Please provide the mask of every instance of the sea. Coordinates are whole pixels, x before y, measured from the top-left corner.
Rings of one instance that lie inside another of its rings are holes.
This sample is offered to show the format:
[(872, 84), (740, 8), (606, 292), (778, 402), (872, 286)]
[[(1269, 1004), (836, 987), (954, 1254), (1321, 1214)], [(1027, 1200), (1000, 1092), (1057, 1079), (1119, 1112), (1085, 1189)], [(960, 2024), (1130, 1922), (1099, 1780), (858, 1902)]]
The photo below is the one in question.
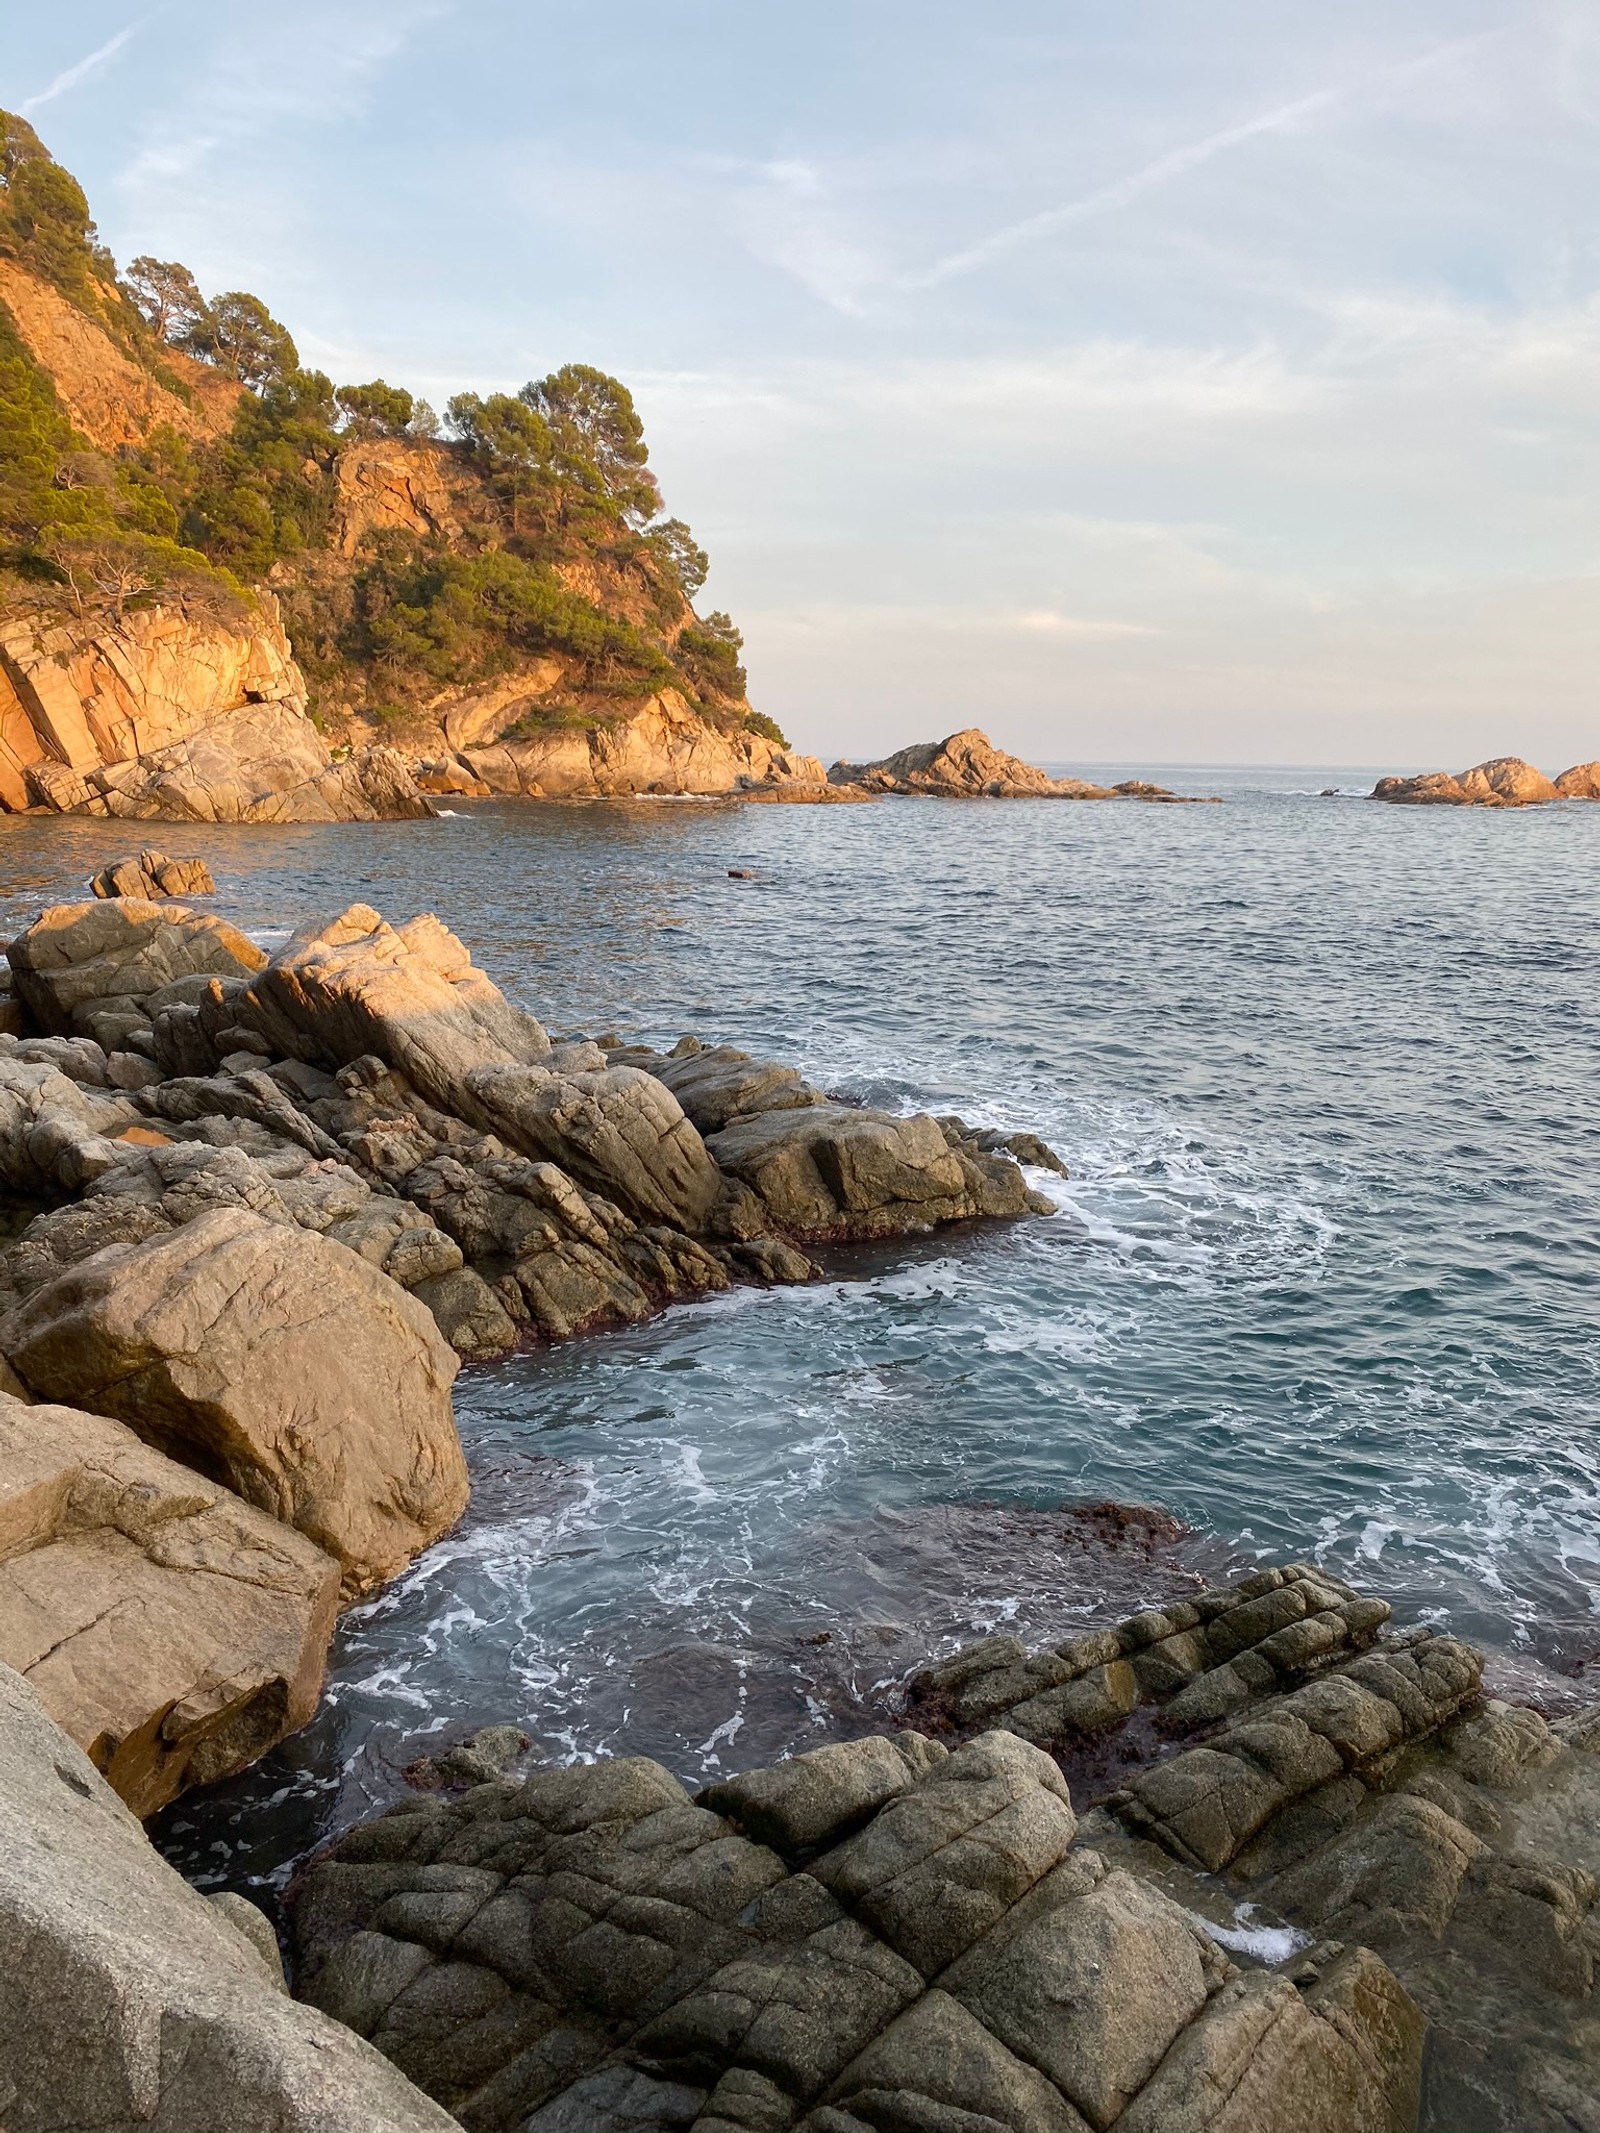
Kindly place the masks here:
[[(455, 1398), (475, 1491), (462, 1526), (339, 1627), (320, 1715), (244, 1775), (169, 1808), (154, 1833), (191, 1879), (271, 1901), (308, 1853), (482, 1724), (513, 1722), (543, 1758), (654, 1755), (690, 1784), (892, 1721), (906, 1678), (925, 1660), (985, 1634), (1049, 1640), (1255, 1562), (1312, 1561), (1487, 1649), (1500, 1689), (1555, 1712), (1600, 1694), (1600, 805), (1503, 811), (1391, 808), (1362, 799), (1373, 770), (1138, 770), (1217, 806), (908, 800), (822, 808), (647, 800), (578, 805), (454, 801), (436, 823), (266, 829), (149, 826), (164, 848), (210, 862), (220, 910), (270, 949), (304, 921), (362, 900), (394, 920), (437, 911), (495, 980), (557, 1033), (723, 1041), (787, 1061), (844, 1098), (1043, 1134), (1071, 1174), (1034, 1173), (1055, 1214), (830, 1253), (811, 1287), (733, 1291), (635, 1326), (462, 1371)], [(12, 817), (0, 822), (0, 913), (14, 929), (137, 841), (126, 825)]]

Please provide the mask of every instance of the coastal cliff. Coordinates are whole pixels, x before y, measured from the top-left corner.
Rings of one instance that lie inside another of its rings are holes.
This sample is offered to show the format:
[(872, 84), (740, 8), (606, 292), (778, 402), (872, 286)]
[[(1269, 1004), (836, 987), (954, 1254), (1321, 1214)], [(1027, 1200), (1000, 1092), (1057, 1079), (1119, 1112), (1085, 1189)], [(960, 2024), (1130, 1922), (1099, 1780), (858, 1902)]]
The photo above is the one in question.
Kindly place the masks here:
[(407, 772), (435, 792), (548, 795), (769, 790), (786, 797), (828, 797), (826, 775), (748, 703), (739, 633), (728, 616), (694, 607), (709, 563), (682, 520), (666, 518), (631, 395), (615, 378), (575, 363), (511, 392), (456, 395), (443, 418), (385, 380), (340, 386), (301, 365), (291, 334), (245, 291), (205, 299), (182, 264), (137, 258), (122, 277), (97, 238), (82, 193), (21, 118), (0, 112), (0, 360), (7, 413), (0, 429), (0, 807), (227, 820), (320, 820), (422, 811)]

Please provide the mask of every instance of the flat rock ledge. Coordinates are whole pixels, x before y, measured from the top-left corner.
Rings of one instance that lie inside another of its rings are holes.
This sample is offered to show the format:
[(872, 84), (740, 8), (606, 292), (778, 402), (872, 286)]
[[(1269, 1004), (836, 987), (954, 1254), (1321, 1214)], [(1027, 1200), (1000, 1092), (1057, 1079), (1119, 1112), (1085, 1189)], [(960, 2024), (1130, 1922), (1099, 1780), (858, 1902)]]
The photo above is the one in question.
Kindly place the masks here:
[(1451, 1637), (1387, 1631), (1385, 1605), (1302, 1565), (1265, 1572), (1042, 1654), (996, 1639), (928, 1668), (910, 1687), (913, 1728), (823, 1748), (690, 1794), (657, 1763), (628, 1758), (496, 1778), (493, 1757), (458, 1751), (459, 1795), (410, 1798), (341, 1838), (302, 1875), (293, 1915), (300, 1987), (473, 2129), (693, 2128), (693, 2133), (1040, 2133), (1389, 2133), (1584, 2127), (1600, 2122), (1594, 1992), (1600, 1709), (1558, 1724), (1480, 1697), (1481, 1656)]

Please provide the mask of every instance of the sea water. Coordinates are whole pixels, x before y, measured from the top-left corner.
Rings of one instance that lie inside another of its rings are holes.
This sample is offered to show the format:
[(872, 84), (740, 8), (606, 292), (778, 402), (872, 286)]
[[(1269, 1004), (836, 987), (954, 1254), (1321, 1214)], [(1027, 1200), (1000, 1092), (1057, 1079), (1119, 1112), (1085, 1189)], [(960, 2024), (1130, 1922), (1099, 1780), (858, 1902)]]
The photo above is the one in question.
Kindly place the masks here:
[[(248, 830), (158, 826), (159, 842), (212, 864), (219, 910), (266, 942), (358, 898), (394, 919), (437, 910), (498, 982), (557, 1032), (722, 1040), (792, 1062), (832, 1093), (1044, 1134), (1072, 1175), (1037, 1175), (1057, 1214), (827, 1255), (826, 1279), (806, 1289), (736, 1291), (625, 1329), (462, 1372), (456, 1406), (476, 1483), (459, 1531), (341, 1625), (318, 1719), (240, 1779), (178, 1803), (158, 1827), (167, 1852), (201, 1882), (268, 1892), (311, 1845), (397, 1791), (403, 1766), (488, 1721), (517, 1721), (545, 1755), (655, 1754), (689, 1782), (883, 1722), (905, 1673), (927, 1655), (999, 1629), (1043, 1639), (1236, 1561), (1310, 1559), (1490, 1648), (1505, 1677), (1548, 1706), (1577, 1693), (1600, 1646), (1599, 805), (1506, 811), (1389, 808), (1359, 799), (1360, 773), (1155, 773), (1220, 807), (900, 801), (857, 807), (456, 802), (438, 823)], [(25, 819), (0, 824), (0, 892), (13, 925), (136, 841), (125, 826)], [(1160, 1507), (1194, 1537), (1151, 1526), (1102, 1546), (1058, 1507), (1106, 1500)]]

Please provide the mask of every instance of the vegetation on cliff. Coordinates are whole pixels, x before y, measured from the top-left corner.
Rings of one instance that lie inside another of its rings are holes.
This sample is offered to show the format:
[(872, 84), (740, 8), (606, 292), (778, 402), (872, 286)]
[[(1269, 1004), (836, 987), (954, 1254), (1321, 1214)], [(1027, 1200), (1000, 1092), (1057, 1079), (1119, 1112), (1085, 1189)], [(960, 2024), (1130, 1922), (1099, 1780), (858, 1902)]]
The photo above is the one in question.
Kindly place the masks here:
[[(708, 560), (683, 521), (666, 517), (628, 388), (595, 368), (572, 363), (511, 393), (456, 395), (443, 417), (384, 379), (341, 385), (302, 365), (291, 333), (248, 291), (206, 298), (183, 264), (140, 256), (120, 280), (79, 187), (22, 119), (0, 113), (0, 258), (53, 289), (166, 395), (177, 414), (111, 446), (76, 426), (39, 351), (0, 300), (0, 590), (10, 606), (53, 603), (105, 615), (159, 599), (240, 603), (262, 584), (277, 594), (321, 712), (403, 722), (454, 695), (552, 657), (561, 663), (560, 697), (530, 717), (606, 719), (669, 687), (716, 723), (782, 736), (746, 705), (740, 634), (726, 615), (694, 613)], [(220, 374), (236, 394), (229, 425), (184, 420), (198, 382)]]

